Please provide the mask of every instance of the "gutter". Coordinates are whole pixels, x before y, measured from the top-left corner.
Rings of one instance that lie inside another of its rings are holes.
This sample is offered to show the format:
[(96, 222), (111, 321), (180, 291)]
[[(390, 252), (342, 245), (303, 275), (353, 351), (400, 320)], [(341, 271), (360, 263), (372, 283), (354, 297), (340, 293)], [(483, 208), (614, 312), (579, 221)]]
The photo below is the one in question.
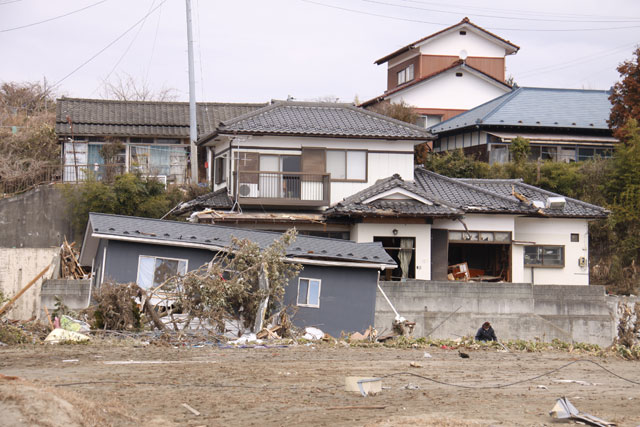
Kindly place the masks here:
[[(228, 248), (219, 246), (196, 243), (172, 241), (157, 239), (148, 239), (136, 237), (120, 236), (105, 234), (93, 233), (92, 237), (100, 238), (109, 240), (113, 240), (162, 245), (204, 249), (212, 251), (218, 251), (227, 252)], [(384, 271), (387, 268), (395, 267), (393, 265), (387, 264), (367, 263), (340, 261), (315, 260), (311, 259), (296, 257), (286, 257), (284, 261), (290, 263), (297, 263), (311, 265), (317, 265), (364, 268), (371, 268)]]

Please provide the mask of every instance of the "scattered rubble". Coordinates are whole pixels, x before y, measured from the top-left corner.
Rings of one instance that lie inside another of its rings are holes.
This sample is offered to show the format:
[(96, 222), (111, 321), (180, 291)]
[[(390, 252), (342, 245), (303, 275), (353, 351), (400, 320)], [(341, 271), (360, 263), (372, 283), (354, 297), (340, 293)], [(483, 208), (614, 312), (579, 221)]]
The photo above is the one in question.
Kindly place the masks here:
[(550, 412), (549, 411), (550, 416), (556, 419), (571, 419), (581, 423), (585, 423), (588, 425), (600, 427), (605, 427), (616, 426), (616, 424), (606, 421), (589, 414), (580, 412), (566, 397), (563, 397), (558, 400)]

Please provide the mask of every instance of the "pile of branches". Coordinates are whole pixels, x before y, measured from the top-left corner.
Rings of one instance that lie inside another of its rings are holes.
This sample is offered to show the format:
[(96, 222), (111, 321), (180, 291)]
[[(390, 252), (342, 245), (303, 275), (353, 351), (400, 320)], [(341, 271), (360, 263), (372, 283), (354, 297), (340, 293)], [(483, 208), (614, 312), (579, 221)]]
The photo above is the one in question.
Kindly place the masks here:
[[(196, 318), (208, 321), (217, 332), (224, 333), (228, 321), (235, 321), (245, 328), (251, 328), (256, 322), (258, 316), (269, 317), (279, 306), (284, 295), (285, 287), (289, 280), (297, 275), (301, 268), (299, 264), (285, 262), (286, 247), (294, 241), (296, 236), (295, 230), (290, 230), (266, 249), (262, 249), (254, 242), (248, 240), (232, 239), (232, 245), (223, 252), (219, 252), (208, 265), (188, 273), (184, 276), (173, 277), (161, 287), (166, 291), (170, 290), (177, 296), (174, 310), (187, 314), (187, 323)], [(266, 310), (260, 311), (261, 302), (266, 304)]]

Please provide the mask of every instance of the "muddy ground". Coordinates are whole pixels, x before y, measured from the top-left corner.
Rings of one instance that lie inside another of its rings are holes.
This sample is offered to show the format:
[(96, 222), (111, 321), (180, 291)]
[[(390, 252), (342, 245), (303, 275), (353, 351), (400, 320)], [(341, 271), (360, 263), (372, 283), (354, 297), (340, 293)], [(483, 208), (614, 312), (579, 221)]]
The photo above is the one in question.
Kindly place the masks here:
[[(41, 345), (0, 348), (0, 374), (20, 379), (0, 378), (0, 426), (30, 425), (65, 426), (85, 425), (228, 426), (312, 425), (421, 426), (530, 426), (559, 425), (547, 414), (559, 397), (566, 396), (578, 409), (622, 426), (640, 426), (640, 386), (620, 379), (592, 363), (580, 361), (549, 375), (503, 388), (484, 388), (530, 379), (580, 359), (596, 362), (612, 372), (640, 384), (640, 363), (612, 357), (603, 358), (564, 352), (499, 352), (494, 349), (466, 350), (470, 358), (460, 358), (458, 351), (434, 347), (417, 349), (367, 348), (322, 345), (257, 348), (182, 347), (123, 345), (116, 342), (88, 345)], [(366, 397), (344, 391), (345, 376), (385, 377), (381, 394)], [(434, 382), (404, 373), (421, 375), (436, 381), (470, 387), (466, 388)], [(558, 382), (558, 380), (579, 380), (587, 383)], [(184, 407), (183, 402), (197, 411), (196, 415)], [(409, 367), (413, 360), (423, 367)]]

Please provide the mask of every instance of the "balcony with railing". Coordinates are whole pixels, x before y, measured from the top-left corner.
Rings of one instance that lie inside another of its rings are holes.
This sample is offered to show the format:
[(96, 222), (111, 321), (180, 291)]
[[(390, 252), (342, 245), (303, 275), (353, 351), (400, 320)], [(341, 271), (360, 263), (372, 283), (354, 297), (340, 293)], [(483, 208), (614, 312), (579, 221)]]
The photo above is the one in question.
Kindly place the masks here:
[(300, 172), (277, 172), (243, 171), (236, 174), (237, 193), (240, 203), (246, 205), (258, 205), (312, 207), (328, 206), (330, 199), (330, 183), (329, 174), (308, 173)]

